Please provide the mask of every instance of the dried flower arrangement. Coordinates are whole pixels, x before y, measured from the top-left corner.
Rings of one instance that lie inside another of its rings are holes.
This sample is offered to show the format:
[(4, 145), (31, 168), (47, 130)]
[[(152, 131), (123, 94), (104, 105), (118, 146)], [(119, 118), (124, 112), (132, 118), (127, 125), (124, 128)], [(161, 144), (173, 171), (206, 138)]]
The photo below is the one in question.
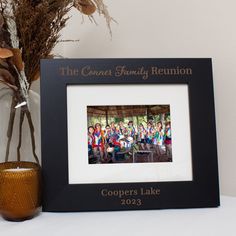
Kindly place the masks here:
[(8, 140), (6, 150), (5, 161), (9, 160), (9, 151), (12, 137), (14, 120), (16, 113), (16, 108), (21, 109), (20, 116), (19, 131), (19, 138), (17, 150), (17, 161), (21, 160), (20, 152), (22, 139), (22, 126), (25, 116), (29, 124), (33, 154), (37, 164), (39, 160), (35, 151), (35, 147), (34, 126), (28, 106), (28, 93), (32, 83), (39, 78), (40, 59), (45, 58), (54, 57), (51, 54), (52, 50), (59, 41), (60, 32), (65, 26), (68, 19), (68, 12), (74, 7), (83, 14), (87, 15), (91, 20), (95, 22), (92, 14), (96, 11), (101, 15), (105, 17), (107, 25), (111, 33), (110, 26), (112, 19), (103, 0), (0, 0), (0, 82), (11, 89), (13, 91), (13, 95), (8, 126), (7, 136)]

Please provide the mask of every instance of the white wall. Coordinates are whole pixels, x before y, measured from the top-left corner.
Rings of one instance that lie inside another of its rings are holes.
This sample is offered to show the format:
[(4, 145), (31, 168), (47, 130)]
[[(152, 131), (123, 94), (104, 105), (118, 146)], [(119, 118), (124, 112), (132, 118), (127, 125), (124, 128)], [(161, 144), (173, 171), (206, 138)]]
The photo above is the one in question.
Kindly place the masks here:
[[(217, 131), (220, 175), (221, 193), (223, 194), (236, 196), (236, 157), (235, 153), (236, 139), (234, 135), (236, 131), (236, 57), (236, 13), (235, 15), (236, 4), (236, 0), (144, 0), (105, 0), (112, 14), (119, 24), (113, 24), (113, 37), (111, 41), (103, 20), (96, 16), (99, 26), (90, 23), (89, 19), (85, 19), (85, 23), (81, 24), (81, 15), (74, 11), (70, 12), (73, 16), (70, 21), (67, 28), (63, 32), (63, 39), (80, 39), (80, 43), (67, 43), (58, 45), (54, 51), (65, 57), (81, 58), (122, 57), (165, 57), (169, 58), (174, 57), (213, 57)], [(38, 83), (33, 87), (38, 91)]]

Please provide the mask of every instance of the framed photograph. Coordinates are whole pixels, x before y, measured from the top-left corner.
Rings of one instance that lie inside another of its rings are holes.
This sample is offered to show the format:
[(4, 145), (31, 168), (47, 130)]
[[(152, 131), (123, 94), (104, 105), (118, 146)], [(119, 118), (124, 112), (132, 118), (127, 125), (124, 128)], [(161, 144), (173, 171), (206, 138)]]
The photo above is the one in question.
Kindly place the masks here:
[(118, 210), (155, 209), (201, 207), (216, 207), (220, 205), (219, 197), (217, 155), (214, 101), (211, 59), (56, 59), (56, 60), (41, 60), (41, 119), (42, 141), (42, 162), (44, 182), (43, 210), (60, 212), (69, 211), (95, 211)]

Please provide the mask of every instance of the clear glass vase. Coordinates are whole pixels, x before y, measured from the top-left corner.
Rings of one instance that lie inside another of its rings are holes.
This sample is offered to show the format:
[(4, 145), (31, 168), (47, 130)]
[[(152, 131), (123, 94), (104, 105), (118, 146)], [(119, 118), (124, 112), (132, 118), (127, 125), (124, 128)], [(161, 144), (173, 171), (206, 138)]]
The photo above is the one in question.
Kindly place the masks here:
[[(41, 159), (40, 146), (40, 99), (39, 95), (35, 91), (29, 90), (28, 109), (32, 123), (31, 129), (29, 121), (28, 116), (24, 115), (22, 126), (20, 125), (21, 121), (21, 108), (12, 108), (13, 104), (14, 94), (12, 90), (4, 87), (0, 87), (0, 162), (11, 161), (28, 161), (37, 162), (35, 158)], [(9, 125), (10, 118), (13, 113), (15, 114), (11, 133), (11, 127)], [(7, 155), (7, 161), (6, 158), (7, 149), (9, 149), (9, 155)], [(35, 140), (31, 140), (33, 136)]]

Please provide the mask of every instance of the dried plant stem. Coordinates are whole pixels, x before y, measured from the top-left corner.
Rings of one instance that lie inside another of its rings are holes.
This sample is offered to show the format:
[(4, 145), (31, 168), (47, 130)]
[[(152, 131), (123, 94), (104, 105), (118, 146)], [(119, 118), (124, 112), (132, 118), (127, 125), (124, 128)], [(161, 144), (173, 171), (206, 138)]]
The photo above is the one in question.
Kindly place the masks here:
[(20, 115), (19, 131), (19, 139), (17, 149), (17, 161), (21, 161), (21, 156), (20, 151), (22, 143), (22, 128), (25, 115), (25, 111), (21, 108)]
[(10, 112), (9, 123), (8, 122), (7, 138), (8, 138), (6, 150), (5, 159), (6, 163), (9, 159), (9, 155), (11, 142), (13, 131), (13, 129), (15, 117), (16, 112), (15, 107), (17, 103), (15, 99), (15, 95), (14, 97), (13, 95), (12, 100)]
[(33, 155), (35, 159), (35, 160), (39, 165), (39, 160), (37, 155), (36, 152), (35, 138), (34, 133), (34, 126), (32, 120), (31, 114), (29, 110), (27, 108), (25, 111), (26, 116), (28, 120), (30, 131), (31, 135), (31, 139), (32, 149)]

